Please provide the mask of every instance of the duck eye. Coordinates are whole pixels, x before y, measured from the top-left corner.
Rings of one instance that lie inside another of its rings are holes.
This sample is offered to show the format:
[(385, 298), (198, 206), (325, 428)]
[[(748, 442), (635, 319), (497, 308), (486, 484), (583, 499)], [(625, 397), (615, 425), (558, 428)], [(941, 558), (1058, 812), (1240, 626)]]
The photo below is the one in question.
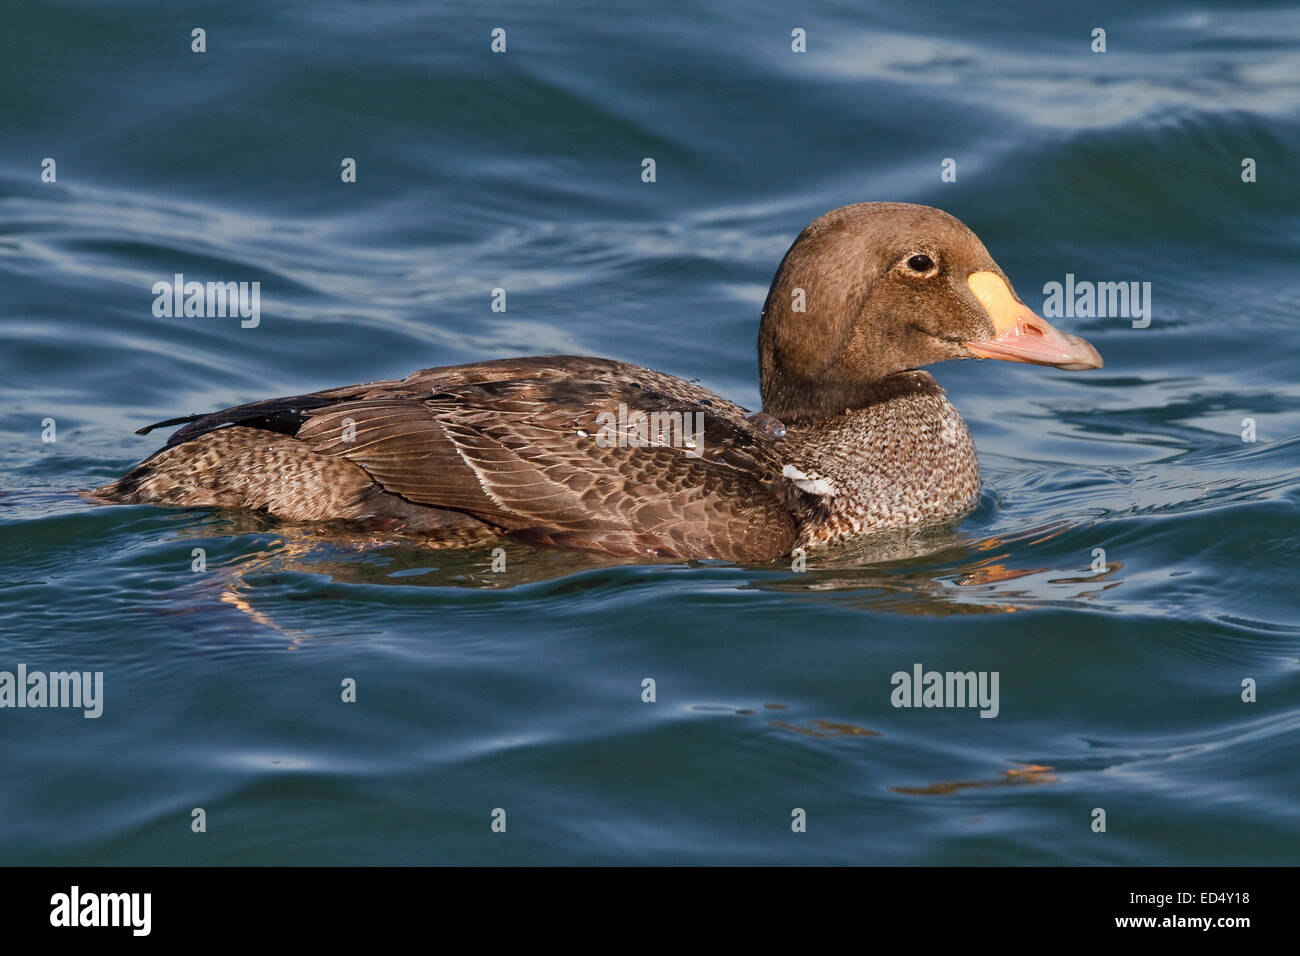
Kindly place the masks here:
[(907, 261), (908, 268), (915, 272), (924, 273), (933, 268), (934, 263), (930, 256), (923, 254), (917, 254), (910, 257)]

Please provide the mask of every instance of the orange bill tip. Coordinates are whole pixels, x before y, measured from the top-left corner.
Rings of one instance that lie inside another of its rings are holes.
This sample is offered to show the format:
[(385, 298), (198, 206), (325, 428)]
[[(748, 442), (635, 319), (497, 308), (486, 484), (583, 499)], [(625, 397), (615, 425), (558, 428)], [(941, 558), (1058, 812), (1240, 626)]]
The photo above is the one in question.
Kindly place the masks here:
[(989, 315), (995, 331), (994, 337), (988, 340), (962, 343), (974, 357), (1026, 363), (1049, 365), (1068, 370), (1100, 369), (1104, 363), (1094, 347), (1084, 339), (1061, 331), (1044, 320), (1017, 299), (1003, 278), (994, 272), (979, 271), (967, 278), (969, 287)]

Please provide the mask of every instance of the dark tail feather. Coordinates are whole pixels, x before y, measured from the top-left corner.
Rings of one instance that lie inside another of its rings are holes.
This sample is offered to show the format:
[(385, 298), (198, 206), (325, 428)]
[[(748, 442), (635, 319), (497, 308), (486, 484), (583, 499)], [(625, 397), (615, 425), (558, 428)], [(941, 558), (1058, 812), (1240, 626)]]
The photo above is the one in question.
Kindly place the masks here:
[(230, 425), (243, 425), (294, 437), (311, 410), (334, 404), (338, 398), (315, 395), (301, 395), (250, 403), (211, 413), (202, 413), (174, 418), (152, 424), (138, 430), (136, 434), (146, 434), (155, 429), (179, 425), (184, 426), (169, 437), (165, 447), (174, 446)]
[(159, 428), (185, 424), (206, 416), (205, 413), (191, 415), (174, 418), (148, 425), (136, 430), (134, 434), (145, 435), (154, 430)]

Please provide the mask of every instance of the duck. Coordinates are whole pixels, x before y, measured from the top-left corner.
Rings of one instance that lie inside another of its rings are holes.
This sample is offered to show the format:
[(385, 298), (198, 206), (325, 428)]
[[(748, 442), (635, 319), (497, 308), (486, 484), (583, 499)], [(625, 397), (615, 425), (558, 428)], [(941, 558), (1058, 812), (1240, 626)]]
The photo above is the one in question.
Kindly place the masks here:
[(99, 502), (253, 510), (287, 522), (345, 522), (419, 538), (435, 547), (464, 547), (504, 540), (626, 558), (763, 562), (889, 530), (959, 519), (974, 508), (981, 492), (978, 459), (968, 427), (934, 378), (920, 367), (958, 359), (991, 359), (1077, 370), (1101, 368), (1103, 359), (1088, 341), (1055, 328), (1027, 307), (976, 235), (959, 219), (935, 207), (896, 202), (863, 202), (837, 208), (815, 219), (800, 233), (779, 263), (762, 310), (757, 338), (761, 411), (752, 411), (673, 375), (606, 358), (560, 355), (508, 358), (419, 370), (405, 378), (361, 383), (169, 419), (138, 430), (179, 426), (162, 448), (90, 495)]

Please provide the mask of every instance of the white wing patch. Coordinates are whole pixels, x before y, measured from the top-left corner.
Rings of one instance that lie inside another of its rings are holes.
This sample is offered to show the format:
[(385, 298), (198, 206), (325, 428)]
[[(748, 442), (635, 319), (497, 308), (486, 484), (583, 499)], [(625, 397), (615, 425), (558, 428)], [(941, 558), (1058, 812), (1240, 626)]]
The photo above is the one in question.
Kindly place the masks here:
[(820, 478), (811, 478), (795, 466), (786, 464), (782, 472), (783, 476), (793, 481), (796, 486), (805, 492), (821, 496), (833, 496), (839, 493), (830, 482)]

